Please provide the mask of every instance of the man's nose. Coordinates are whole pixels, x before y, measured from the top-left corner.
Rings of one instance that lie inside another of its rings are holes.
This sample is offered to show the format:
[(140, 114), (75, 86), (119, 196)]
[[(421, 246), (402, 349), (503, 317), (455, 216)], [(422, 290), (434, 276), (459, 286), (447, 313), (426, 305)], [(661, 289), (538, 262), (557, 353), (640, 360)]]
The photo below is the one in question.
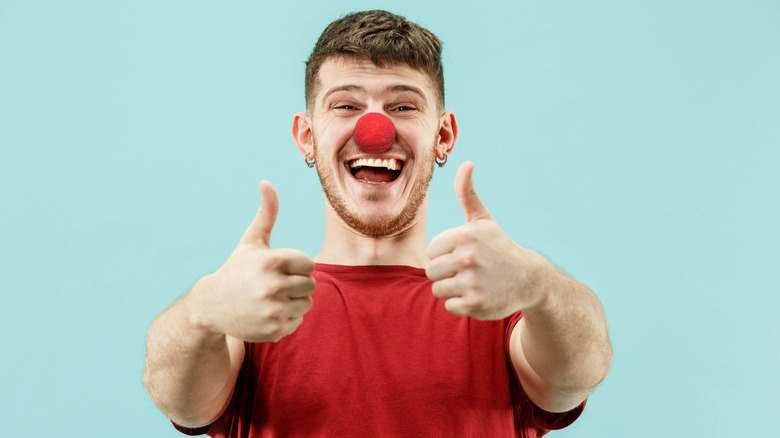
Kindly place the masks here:
[(360, 117), (356, 123), (353, 136), (358, 147), (365, 152), (375, 154), (384, 152), (392, 146), (395, 140), (395, 128), (391, 119), (383, 114), (375, 112), (367, 113)]

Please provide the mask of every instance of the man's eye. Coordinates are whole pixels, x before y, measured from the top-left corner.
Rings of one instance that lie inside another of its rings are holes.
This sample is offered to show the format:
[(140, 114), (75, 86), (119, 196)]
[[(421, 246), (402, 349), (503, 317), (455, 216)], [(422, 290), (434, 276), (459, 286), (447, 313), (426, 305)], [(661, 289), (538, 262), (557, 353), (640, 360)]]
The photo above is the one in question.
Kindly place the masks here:
[(396, 107), (392, 110), (398, 112), (411, 111), (416, 110), (416, 108), (412, 106), (408, 105), (403, 105)]
[(356, 110), (357, 108), (351, 105), (343, 104), (342, 105), (338, 105), (334, 108), (338, 109), (351, 110)]

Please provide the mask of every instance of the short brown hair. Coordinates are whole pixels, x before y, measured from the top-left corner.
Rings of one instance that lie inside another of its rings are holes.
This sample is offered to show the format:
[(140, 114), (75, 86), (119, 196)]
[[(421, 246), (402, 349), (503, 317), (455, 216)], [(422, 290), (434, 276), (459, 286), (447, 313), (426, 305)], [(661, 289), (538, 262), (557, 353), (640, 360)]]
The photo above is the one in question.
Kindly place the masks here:
[(317, 88), (317, 75), (322, 64), (331, 57), (343, 57), (369, 60), (379, 67), (388, 64), (405, 64), (426, 74), (429, 78), (437, 95), (438, 103), (444, 109), (444, 82), (441, 58), (442, 44), (438, 37), (426, 29), (402, 17), (383, 10), (373, 10), (349, 14), (333, 22), (323, 31), (306, 63), (305, 92), (307, 108), (312, 109)]

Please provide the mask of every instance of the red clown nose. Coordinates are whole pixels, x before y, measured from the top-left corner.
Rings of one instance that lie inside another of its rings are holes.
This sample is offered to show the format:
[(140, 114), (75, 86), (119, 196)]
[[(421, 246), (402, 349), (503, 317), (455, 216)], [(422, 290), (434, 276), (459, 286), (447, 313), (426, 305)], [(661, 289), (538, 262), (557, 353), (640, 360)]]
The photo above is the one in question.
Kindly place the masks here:
[(355, 125), (354, 134), (354, 138), (359, 148), (365, 152), (375, 154), (382, 153), (391, 147), (395, 140), (395, 128), (390, 118), (380, 113), (367, 113), (360, 118)]

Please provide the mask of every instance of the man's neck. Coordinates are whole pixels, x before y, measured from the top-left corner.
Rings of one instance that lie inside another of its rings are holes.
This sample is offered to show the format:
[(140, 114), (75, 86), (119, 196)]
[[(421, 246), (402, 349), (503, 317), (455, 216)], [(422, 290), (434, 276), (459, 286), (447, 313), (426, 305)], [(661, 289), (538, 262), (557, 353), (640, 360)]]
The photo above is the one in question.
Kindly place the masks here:
[(419, 216), (414, 218), (411, 225), (396, 235), (381, 237), (368, 237), (355, 231), (338, 218), (331, 217), (326, 220), (326, 228), (324, 244), (320, 252), (314, 258), (315, 262), (322, 263), (345, 265), (404, 265), (422, 268), (426, 266), (428, 261), (427, 250), (428, 241), (427, 236), (424, 209)]

